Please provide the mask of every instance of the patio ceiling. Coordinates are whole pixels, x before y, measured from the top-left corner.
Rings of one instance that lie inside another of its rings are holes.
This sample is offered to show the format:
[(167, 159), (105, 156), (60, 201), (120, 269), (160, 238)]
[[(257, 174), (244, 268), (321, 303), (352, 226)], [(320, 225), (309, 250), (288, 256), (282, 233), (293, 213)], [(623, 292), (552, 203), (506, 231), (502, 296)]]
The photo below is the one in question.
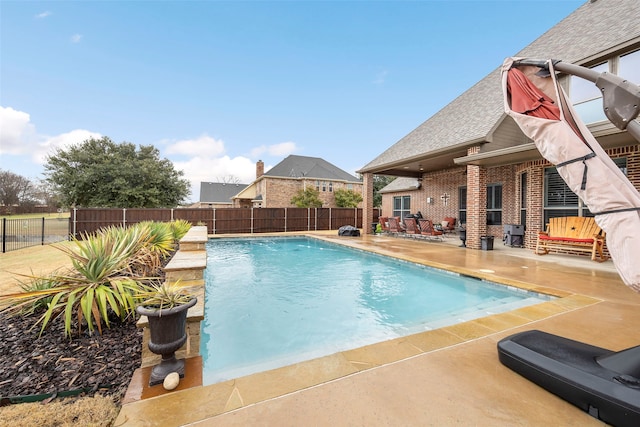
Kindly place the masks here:
[[(458, 145), (446, 150), (428, 153), (367, 169), (360, 172), (369, 172), (378, 175), (409, 177), (420, 178), (423, 174), (451, 168), (458, 166), (474, 165), (488, 167), (503, 166), (541, 159), (542, 157), (532, 142), (496, 150), (486, 151), (471, 155), (467, 155), (467, 149), (472, 146), (484, 143), (485, 141)], [(607, 121), (588, 126), (590, 130), (605, 150), (634, 144), (635, 140), (625, 131), (620, 131)]]
[(410, 177), (418, 178), (427, 173), (451, 168), (456, 166), (455, 159), (466, 155), (468, 145), (455, 147), (438, 152), (434, 152), (400, 160), (396, 162), (386, 164), (360, 171), (371, 173), (378, 175)]

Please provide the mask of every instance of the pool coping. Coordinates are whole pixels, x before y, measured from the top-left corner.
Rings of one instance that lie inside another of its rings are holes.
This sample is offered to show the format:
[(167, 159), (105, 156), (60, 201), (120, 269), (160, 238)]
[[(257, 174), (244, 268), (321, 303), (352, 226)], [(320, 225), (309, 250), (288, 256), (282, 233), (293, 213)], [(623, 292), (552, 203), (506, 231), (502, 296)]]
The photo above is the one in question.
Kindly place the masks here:
[[(157, 396), (124, 404), (114, 425), (119, 426), (161, 424), (169, 418), (178, 425), (199, 421), (316, 386), (437, 351), (510, 330), (527, 324), (600, 303), (601, 299), (501, 277), (492, 274), (491, 270), (481, 271), (452, 266), (400, 254), (396, 256), (374, 250), (355, 247), (348, 240), (342, 241), (315, 235), (306, 236), (427, 266), (442, 269), (512, 287), (556, 297), (552, 300), (517, 309), (403, 337), (392, 339), (262, 372), (206, 386), (196, 386), (183, 390), (161, 393)], [(172, 405), (163, 405), (164, 399), (171, 399)], [(179, 412), (169, 409), (177, 406), (181, 408)]]

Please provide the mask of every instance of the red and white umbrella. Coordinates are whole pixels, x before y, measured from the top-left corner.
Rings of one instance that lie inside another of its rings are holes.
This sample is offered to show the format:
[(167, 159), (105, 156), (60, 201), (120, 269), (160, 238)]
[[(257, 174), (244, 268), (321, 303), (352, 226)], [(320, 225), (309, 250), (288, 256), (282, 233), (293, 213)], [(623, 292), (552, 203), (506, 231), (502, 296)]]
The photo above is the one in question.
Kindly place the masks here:
[[(502, 65), (502, 84), (505, 112), (514, 119), (525, 135), (532, 139), (543, 157), (557, 167), (558, 172), (572, 191), (577, 194), (595, 216), (596, 223), (606, 232), (607, 247), (617, 270), (625, 284), (640, 293), (640, 263), (637, 258), (640, 253), (640, 193), (605, 152), (575, 112), (566, 94), (557, 81), (553, 61), (543, 61), (551, 75), (547, 77), (539, 77), (540, 65), (522, 65), (532, 63), (520, 58), (507, 58)], [(637, 137), (635, 122), (633, 135)]]

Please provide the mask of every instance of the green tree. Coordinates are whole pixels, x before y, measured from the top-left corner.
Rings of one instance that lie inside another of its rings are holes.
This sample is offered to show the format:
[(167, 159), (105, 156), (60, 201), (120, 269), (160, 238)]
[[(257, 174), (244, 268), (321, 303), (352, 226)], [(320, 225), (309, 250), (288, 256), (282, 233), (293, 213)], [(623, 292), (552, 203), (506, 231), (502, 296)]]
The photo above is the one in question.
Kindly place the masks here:
[(380, 190), (393, 181), (395, 177), (379, 175), (374, 175), (374, 180), (373, 184), (374, 190), (374, 197), (373, 202), (374, 207), (382, 207), (382, 194), (379, 193)]
[(61, 201), (64, 206), (142, 208), (173, 207), (182, 202), (189, 194), (189, 182), (182, 178), (183, 172), (177, 171), (169, 159), (160, 159), (158, 150), (152, 146), (138, 146), (125, 142), (118, 144), (105, 137), (99, 139), (89, 139), (65, 149), (59, 149), (52, 155), (48, 156), (44, 171), (47, 178), (61, 196)]
[(297, 207), (304, 208), (317, 208), (322, 207), (322, 202), (319, 197), (319, 191), (308, 186), (305, 190), (299, 190), (295, 196), (293, 196), (290, 202)]
[(361, 194), (352, 190), (338, 189), (334, 193), (335, 200), (338, 207), (346, 207), (353, 208), (357, 207), (360, 202), (362, 202), (363, 198)]

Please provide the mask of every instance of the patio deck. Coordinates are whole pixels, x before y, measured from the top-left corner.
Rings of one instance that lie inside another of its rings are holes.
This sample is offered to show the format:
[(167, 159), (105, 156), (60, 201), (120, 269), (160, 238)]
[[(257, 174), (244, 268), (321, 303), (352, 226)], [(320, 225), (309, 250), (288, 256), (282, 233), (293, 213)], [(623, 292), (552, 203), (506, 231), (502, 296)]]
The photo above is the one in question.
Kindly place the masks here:
[(498, 360), (496, 345), (501, 338), (522, 330), (538, 329), (613, 350), (620, 350), (640, 343), (640, 296), (622, 283), (611, 261), (599, 263), (581, 257), (557, 255), (535, 256), (531, 250), (505, 247), (497, 240), (492, 251), (469, 250), (458, 247), (460, 241), (454, 236), (448, 236), (444, 242), (422, 241), (385, 236), (341, 237), (335, 231), (310, 234), (350, 246), (529, 289), (551, 293), (562, 297), (554, 301), (441, 329), (381, 343), (210, 386), (197, 386), (134, 401), (123, 406), (114, 426), (185, 425), (201, 426), (262, 425), (396, 425), (587, 426), (604, 424), (503, 366)]

